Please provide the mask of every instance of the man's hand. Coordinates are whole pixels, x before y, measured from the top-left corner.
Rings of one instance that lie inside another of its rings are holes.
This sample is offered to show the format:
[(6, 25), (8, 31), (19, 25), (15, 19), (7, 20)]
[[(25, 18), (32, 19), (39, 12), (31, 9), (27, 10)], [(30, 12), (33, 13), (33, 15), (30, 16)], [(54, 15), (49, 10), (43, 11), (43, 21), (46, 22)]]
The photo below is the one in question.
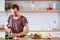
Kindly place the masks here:
[(13, 33), (13, 36), (22, 36), (18, 33)]
[(11, 28), (9, 28), (8, 27), (7, 32), (12, 32)]

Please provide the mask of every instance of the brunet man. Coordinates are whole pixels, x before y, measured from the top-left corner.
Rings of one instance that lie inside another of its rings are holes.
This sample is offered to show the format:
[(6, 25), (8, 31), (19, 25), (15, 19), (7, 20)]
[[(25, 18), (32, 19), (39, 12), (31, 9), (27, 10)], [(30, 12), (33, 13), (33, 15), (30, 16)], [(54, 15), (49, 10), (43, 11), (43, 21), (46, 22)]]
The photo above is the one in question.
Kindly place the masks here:
[(28, 25), (28, 21), (27, 21), (26, 17), (25, 17), (21, 15), (20, 14), (19, 10), (20, 12), (19, 7), (17, 4), (15, 4), (11, 6), (11, 10), (12, 14), (9, 16), (8, 21), (8, 26), (11, 28), (8, 28), (8, 31), (13, 32), (13, 36), (21, 36), (26, 35), (29, 31)]

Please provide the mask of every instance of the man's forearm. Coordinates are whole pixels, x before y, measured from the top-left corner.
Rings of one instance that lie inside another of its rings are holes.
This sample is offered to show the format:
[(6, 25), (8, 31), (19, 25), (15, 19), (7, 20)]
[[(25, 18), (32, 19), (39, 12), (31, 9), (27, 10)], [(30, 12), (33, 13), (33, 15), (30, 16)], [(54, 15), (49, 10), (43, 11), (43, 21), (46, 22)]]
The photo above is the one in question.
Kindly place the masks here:
[(17, 36), (21, 36), (26, 35), (29, 31), (28, 24), (26, 22), (26, 26), (25, 24), (23, 32), (17, 34), (16, 32), (15, 35)]
[(18, 34), (22, 35), (20, 36), (25, 35), (30, 31), (24, 31)]
[(22, 35), (26, 35), (29, 31), (28, 25), (27, 22), (24, 28), (24, 31), (18, 34)]
[(24, 31), (20, 33), (13, 33), (13, 36), (22, 36), (27, 34), (28, 32), (29, 31)]

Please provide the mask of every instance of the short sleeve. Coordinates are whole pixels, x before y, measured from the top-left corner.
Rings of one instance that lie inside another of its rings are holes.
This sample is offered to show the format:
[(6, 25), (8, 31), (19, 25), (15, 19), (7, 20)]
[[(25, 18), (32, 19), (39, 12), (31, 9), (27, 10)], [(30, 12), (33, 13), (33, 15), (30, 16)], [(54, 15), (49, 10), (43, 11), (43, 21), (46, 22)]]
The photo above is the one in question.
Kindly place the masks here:
[(11, 14), (8, 18), (7, 23), (8, 21), (8, 23), (7, 27), (10, 23), (10, 20), (12, 15)]
[(6, 25), (8, 26), (10, 22), (10, 15), (7, 20), (8, 24)]
[(10, 17), (9, 15), (7, 22), (9, 23), (10, 19)]
[(25, 18), (27, 17), (23, 17), (23, 21), (22, 19), (23, 23), (23, 25), (24, 27), (26, 23), (28, 23), (27, 19)]

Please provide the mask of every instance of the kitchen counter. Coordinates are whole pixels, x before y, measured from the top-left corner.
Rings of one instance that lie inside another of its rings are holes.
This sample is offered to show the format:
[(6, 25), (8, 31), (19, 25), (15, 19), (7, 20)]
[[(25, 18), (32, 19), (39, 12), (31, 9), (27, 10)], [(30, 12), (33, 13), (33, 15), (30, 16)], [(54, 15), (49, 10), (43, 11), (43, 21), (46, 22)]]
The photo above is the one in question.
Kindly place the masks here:
[(5, 32), (6, 30), (4, 28), (0, 28), (0, 32)]
[[(40, 39), (34, 39), (26, 37), (22, 38), (18, 37), (19, 40), (60, 40), (60, 38), (54, 37), (56, 38), (46, 39), (42, 39), (44, 38)], [(4, 28), (0, 28), (0, 32), (5, 32), (5, 29)], [(4, 38), (0, 38), (0, 40), (6, 40)], [(56, 32), (60, 32), (60, 31), (58, 31)], [(11, 39), (9, 40), (14, 40), (12, 39)], [(50, 32), (49, 30), (48, 32)], [(52, 32), (53, 32), (53, 31), (52, 30)], [(55, 32), (55, 31), (54, 30), (54, 32)]]
[[(49, 39), (41, 38), (43, 39), (38, 39), (26, 38), (17, 38), (20, 40), (60, 40), (60, 38), (53, 38)], [(9, 39), (12, 40), (14, 39)], [(1, 40), (2, 40), (2, 39), (1, 38)]]
[(30, 32), (60, 32), (60, 30), (30, 30)]
[(19, 38), (19, 40), (60, 40), (60, 38), (56, 38), (48, 39), (38, 39), (26, 38)]

